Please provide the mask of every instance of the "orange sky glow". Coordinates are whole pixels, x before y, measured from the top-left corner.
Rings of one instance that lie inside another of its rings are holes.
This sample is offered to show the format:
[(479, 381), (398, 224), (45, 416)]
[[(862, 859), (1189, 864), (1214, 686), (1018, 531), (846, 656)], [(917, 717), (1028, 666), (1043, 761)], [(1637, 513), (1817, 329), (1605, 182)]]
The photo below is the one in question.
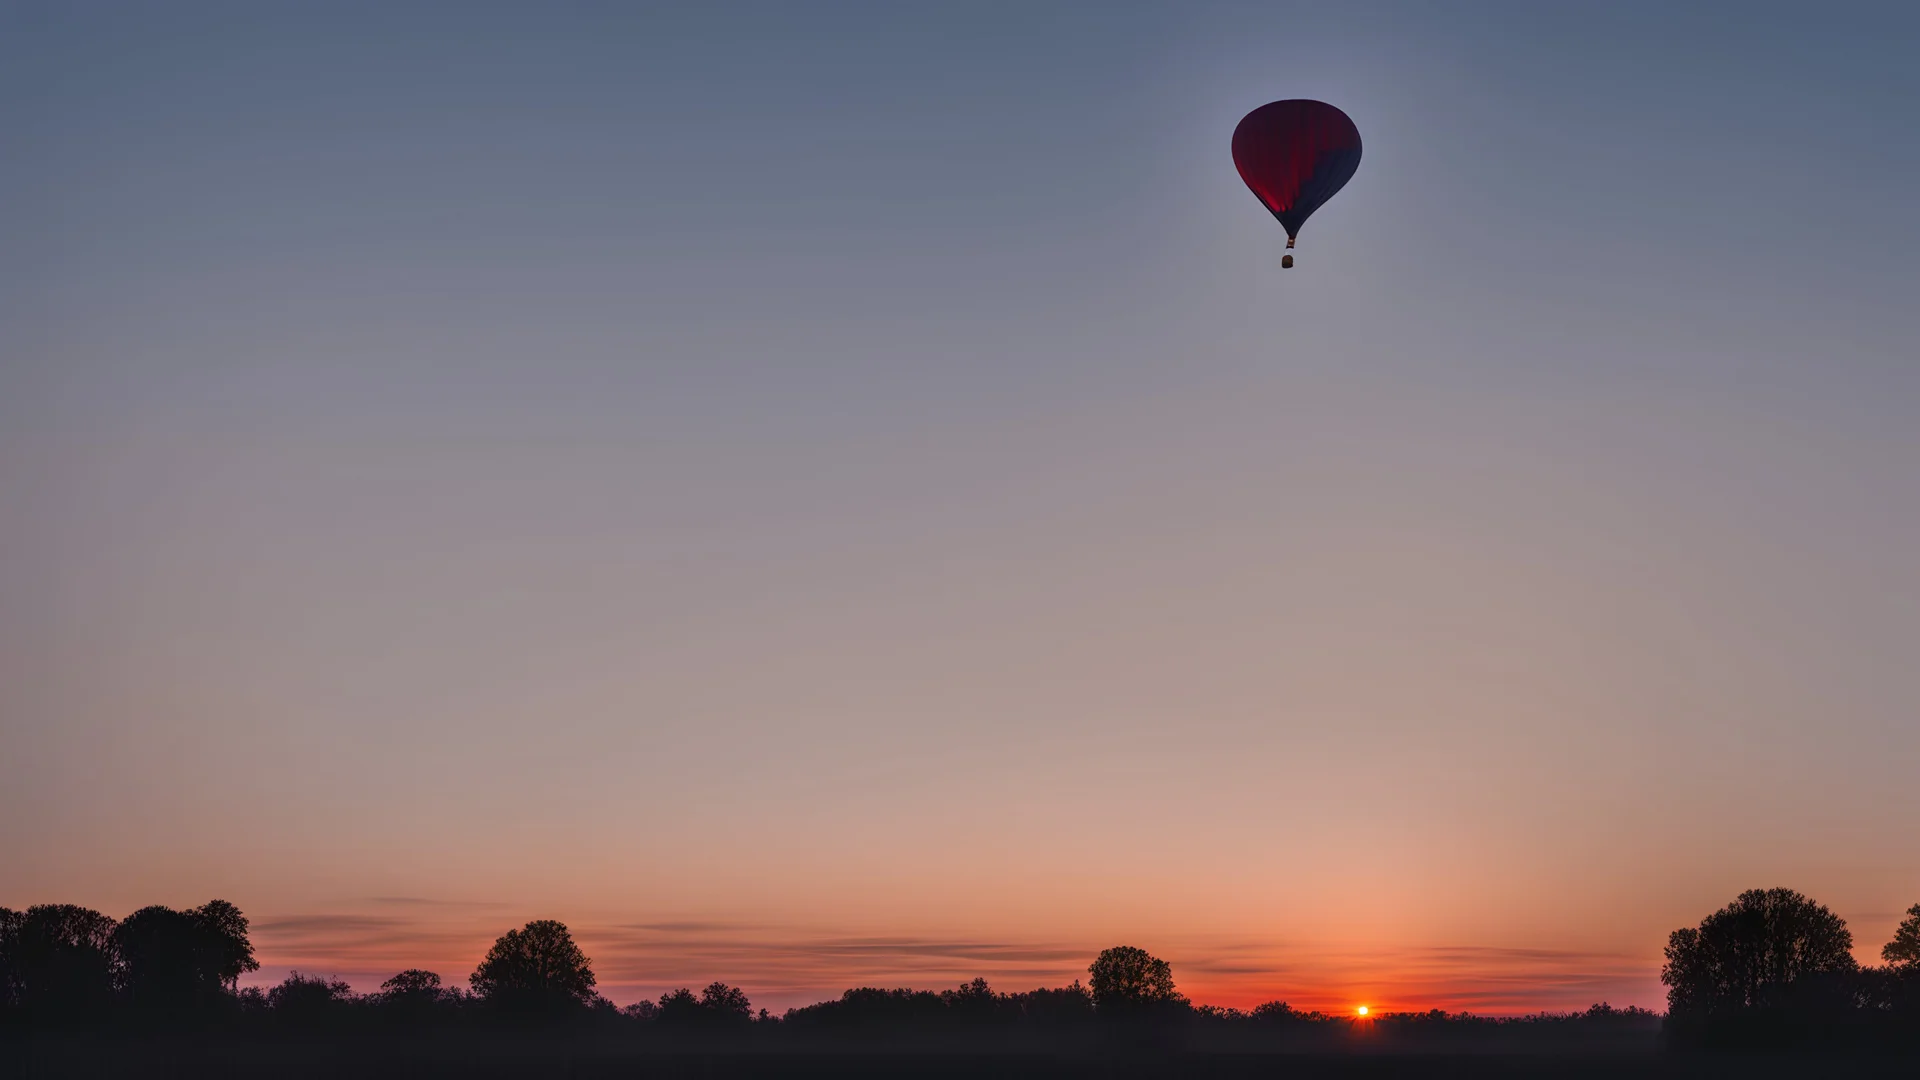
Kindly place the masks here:
[[(1364, 1002), (1373, 1014), (1440, 1009), (1495, 1015), (1582, 1009), (1596, 1002), (1661, 1008), (1665, 994), (1658, 982), (1658, 941), (1637, 951), (1504, 946), (1358, 945), (1342, 948), (1308, 940), (1199, 938), (1174, 934), (1061, 941), (980, 936), (832, 932), (824, 929), (700, 920), (612, 921), (587, 918), (568, 922), (594, 963), (601, 993), (621, 1004), (717, 979), (746, 987), (759, 1005), (779, 1010), (830, 998), (855, 985), (944, 989), (981, 976), (1003, 992), (1084, 981), (1087, 962), (1104, 945), (1137, 943), (1172, 961), (1179, 988), (1197, 1003), (1245, 1008), (1280, 999), (1299, 1009), (1348, 1014)], [(499, 932), (518, 923), (507, 905), (390, 898), (365, 903), (356, 914), (258, 916), (253, 933), (265, 967), (248, 981), (268, 985), (292, 970), (343, 977), (365, 991), (404, 967), (425, 967), (458, 984)], [(1878, 948), (1859, 950), (1867, 962)]]
[[(688, 921), (659, 923), (570, 924), (594, 962), (601, 992), (622, 1005), (683, 984), (697, 988), (716, 978), (747, 987), (758, 1004), (782, 1008), (838, 996), (839, 990), (859, 985), (944, 989), (979, 976), (1005, 992), (1084, 981), (1086, 965), (1100, 946), (898, 936), (800, 935), (791, 928), (760, 928)], [(1438, 1008), (1492, 1014), (1580, 1008), (1597, 1001), (1658, 1005), (1657, 967), (1644, 956), (1538, 949), (1420, 947), (1338, 951), (1309, 945), (1174, 942), (1151, 949), (1172, 961), (1180, 990), (1197, 1002), (1244, 1008), (1281, 999), (1297, 1008), (1347, 1013), (1363, 1000), (1376, 1012)], [(425, 967), (457, 982), (485, 950), (501, 921), (476, 912), (436, 912), (428, 924), (406, 903), (377, 914), (260, 918), (254, 934), (266, 967), (250, 981), (270, 985), (290, 970), (339, 975), (367, 990), (402, 967)]]

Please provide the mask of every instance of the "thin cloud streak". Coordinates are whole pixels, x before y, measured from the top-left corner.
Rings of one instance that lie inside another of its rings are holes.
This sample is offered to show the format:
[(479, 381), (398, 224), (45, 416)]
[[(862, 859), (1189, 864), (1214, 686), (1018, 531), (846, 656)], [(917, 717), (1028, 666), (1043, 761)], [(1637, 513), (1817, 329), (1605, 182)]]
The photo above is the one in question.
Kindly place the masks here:
[(367, 898), (366, 902), (377, 905), (419, 908), (466, 909), (496, 909), (509, 906), (503, 903), (487, 901), (453, 900), (419, 897), (397, 896), (378, 896)]

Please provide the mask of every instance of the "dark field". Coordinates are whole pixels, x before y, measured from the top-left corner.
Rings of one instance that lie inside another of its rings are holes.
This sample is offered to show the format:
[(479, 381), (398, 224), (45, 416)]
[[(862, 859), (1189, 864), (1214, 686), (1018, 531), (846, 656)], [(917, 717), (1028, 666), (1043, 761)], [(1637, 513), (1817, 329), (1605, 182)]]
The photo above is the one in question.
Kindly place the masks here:
[(1327, 1053), (1135, 1052), (1052, 1053), (935, 1051), (692, 1051), (583, 1040), (371, 1040), (353, 1039), (202, 1042), (40, 1038), (6, 1044), (0, 1074), (23, 1077), (513, 1077), (595, 1078), (902, 1077), (1078, 1077), (1577, 1078), (1678, 1077), (1739, 1078), (1920, 1076), (1920, 1058), (1860, 1055), (1670, 1053), (1652, 1049), (1597, 1052), (1395, 1051)]

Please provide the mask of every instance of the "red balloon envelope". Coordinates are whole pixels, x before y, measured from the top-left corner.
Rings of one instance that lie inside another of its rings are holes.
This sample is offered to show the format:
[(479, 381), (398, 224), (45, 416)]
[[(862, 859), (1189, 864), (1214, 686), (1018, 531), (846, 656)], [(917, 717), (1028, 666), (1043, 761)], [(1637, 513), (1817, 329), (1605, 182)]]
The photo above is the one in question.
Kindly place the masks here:
[(1288, 248), (1306, 219), (1345, 185), (1357, 170), (1362, 150), (1360, 135), (1352, 120), (1340, 109), (1316, 100), (1294, 99), (1273, 102), (1255, 109), (1241, 120), (1232, 137), (1232, 153), (1237, 168), (1245, 183), (1289, 233)]

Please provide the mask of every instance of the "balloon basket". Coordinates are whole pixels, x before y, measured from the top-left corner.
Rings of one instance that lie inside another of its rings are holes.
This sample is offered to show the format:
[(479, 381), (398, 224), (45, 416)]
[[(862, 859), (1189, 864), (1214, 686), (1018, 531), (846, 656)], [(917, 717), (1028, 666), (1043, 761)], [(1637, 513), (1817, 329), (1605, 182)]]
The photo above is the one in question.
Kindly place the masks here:
[(1280, 266), (1284, 269), (1289, 269), (1293, 267), (1294, 263), (1294, 257), (1291, 253), (1283, 255)]

